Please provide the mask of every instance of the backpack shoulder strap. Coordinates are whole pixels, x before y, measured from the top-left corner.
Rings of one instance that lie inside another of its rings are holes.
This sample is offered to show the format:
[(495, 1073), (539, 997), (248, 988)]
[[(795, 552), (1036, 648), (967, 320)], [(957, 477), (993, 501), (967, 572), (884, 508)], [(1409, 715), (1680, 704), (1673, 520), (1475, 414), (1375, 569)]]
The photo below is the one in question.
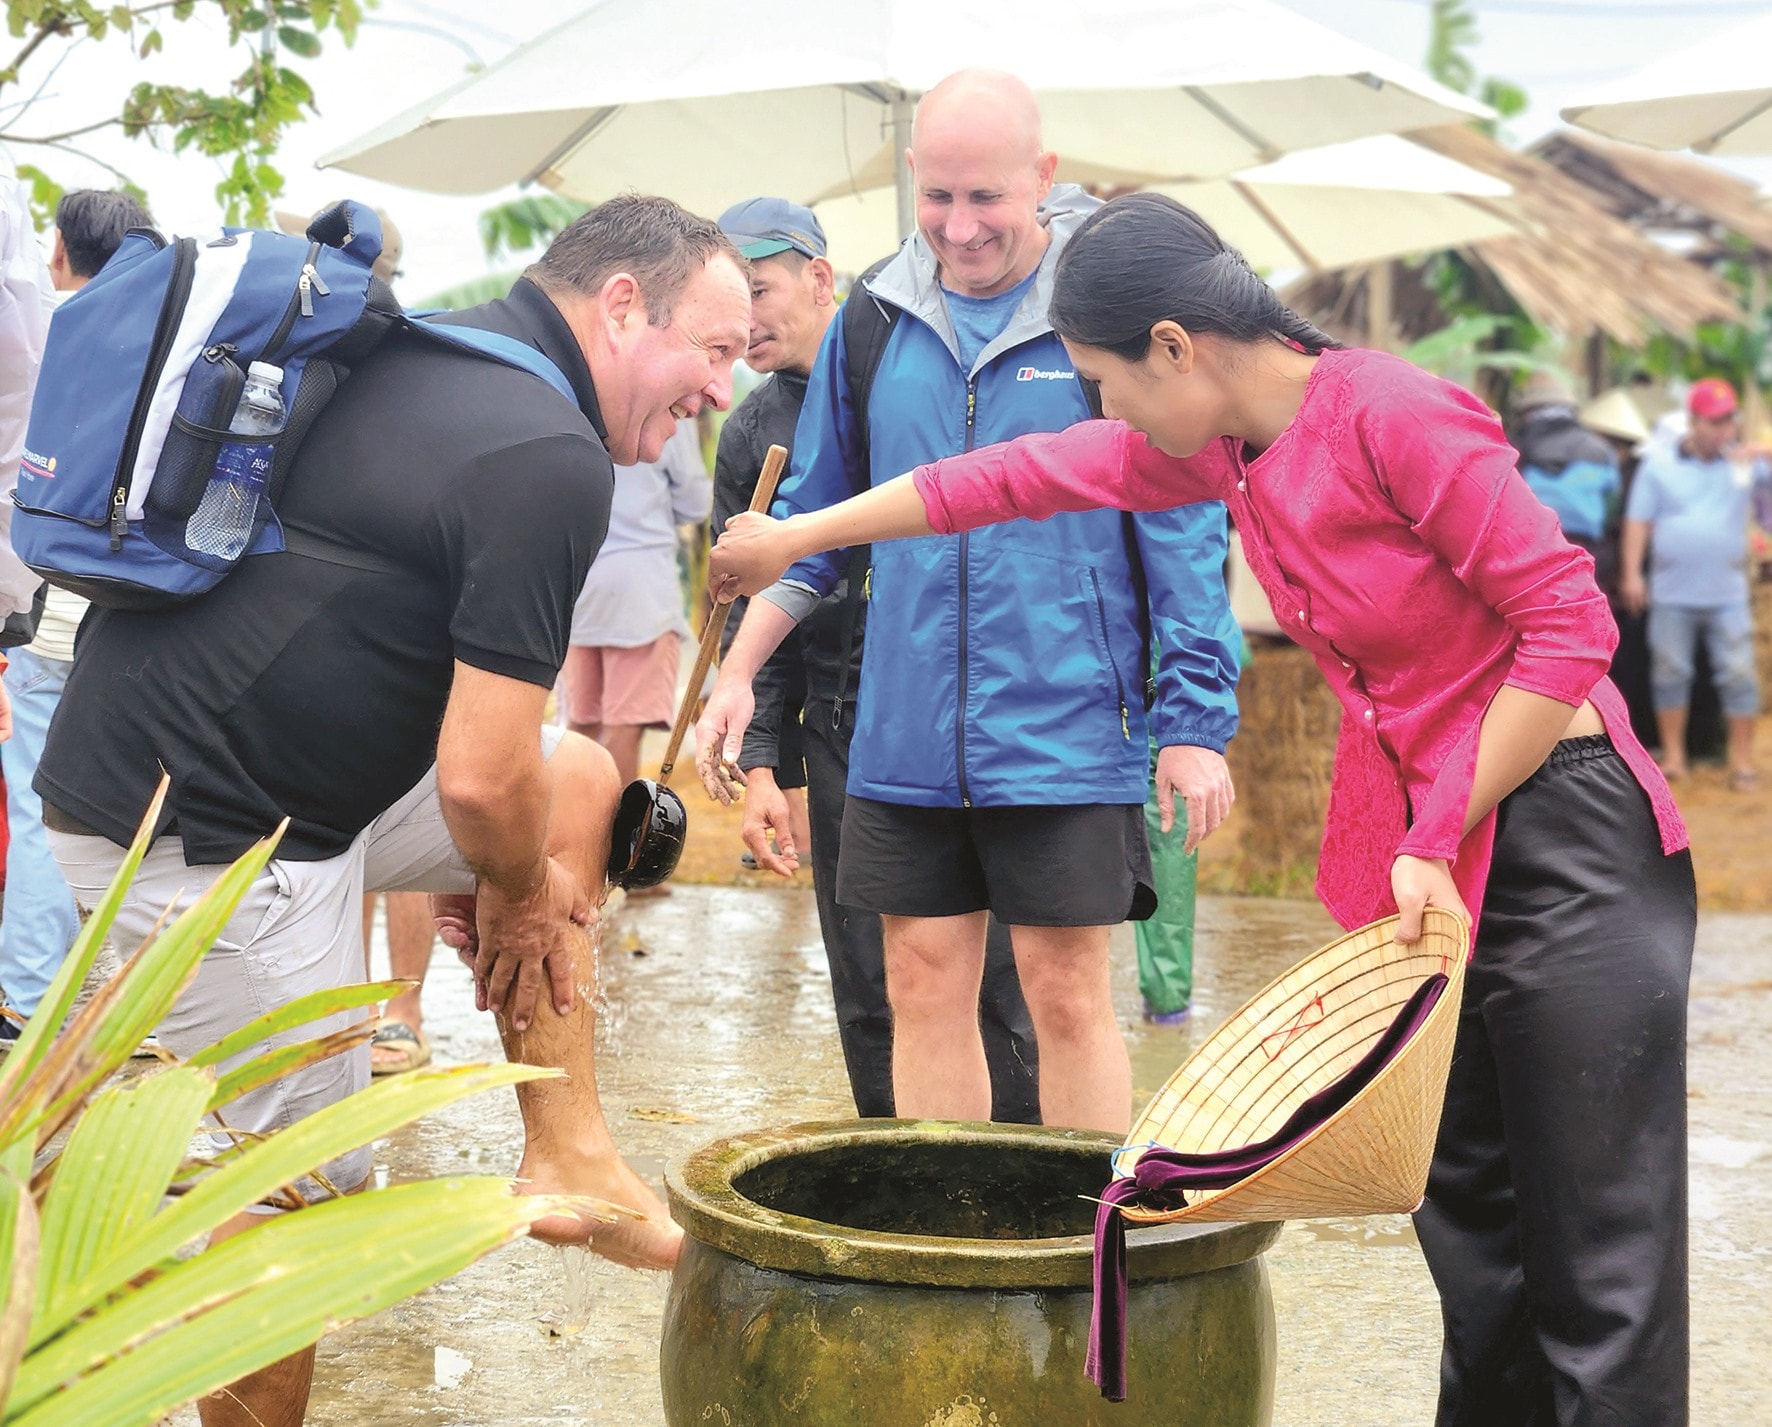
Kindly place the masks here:
[(570, 382), (557, 366), (539, 351), (527, 344), (503, 334), (465, 325), (436, 323), (425, 319), (429, 314), (408, 314), (410, 329), (538, 376), (576, 405), (578, 398)]
[(873, 264), (858, 277), (842, 309), (841, 319), (852, 406), (865, 453), (868, 443), (868, 413), (869, 395), (892, 330), (901, 314), (897, 306), (874, 299), (866, 286), (892, 260), (890, 255)]
[[(889, 339), (902, 310), (874, 298), (866, 286), (896, 255), (889, 255), (870, 266), (857, 278), (841, 311), (842, 331), (852, 407), (865, 461), (869, 447), (869, 396)], [(850, 681), (854, 650), (870, 579), (871, 552), (865, 545), (853, 551), (846, 573), (842, 612), (843, 628), (837, 689), (832, 708), (832, 729), (840, 728)]]

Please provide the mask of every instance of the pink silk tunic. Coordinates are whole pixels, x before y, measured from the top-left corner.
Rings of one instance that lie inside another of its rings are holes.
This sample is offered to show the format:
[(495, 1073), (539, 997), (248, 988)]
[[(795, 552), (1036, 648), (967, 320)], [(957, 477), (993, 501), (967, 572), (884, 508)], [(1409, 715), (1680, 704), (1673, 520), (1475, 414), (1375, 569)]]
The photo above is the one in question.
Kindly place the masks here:
[(1330, 350), (1318, 358), (1296, 417), (1269, 449), (1250, 461), (1229, 437), (1184, 460), (1165, 456), (1119, 421), (1091, 421), (936, 462), (914, 472), (930, 523), (939, 533), (1105, 506), (1145, 512), (1208, 499), (1225, 500), (1252, 570), (1290, 636), (1312, 654), (1344, 708), (1316, 889), (1330, 913), (1348, 929), (1395, 912), (1389, 871), (1398, 854), (1447, 860), (1473, 917), (1479, 914), (1493, 847), (1494, 812), (1461, 836), (1473, 782), (1480, 721), (1503, 683), (1577, 707), (1589, 699), (1653, 807), (1665, 854), (1687, 846), (1687, 833), (1661, 772), (1632, 732), (1623, 698), (1606, 675), (1618, 632), (1588, 555), (1563, 539), (1555, 515), (1530, 492), (1494, 415), (1471, 394), (1392, 355), (1364, 350)]

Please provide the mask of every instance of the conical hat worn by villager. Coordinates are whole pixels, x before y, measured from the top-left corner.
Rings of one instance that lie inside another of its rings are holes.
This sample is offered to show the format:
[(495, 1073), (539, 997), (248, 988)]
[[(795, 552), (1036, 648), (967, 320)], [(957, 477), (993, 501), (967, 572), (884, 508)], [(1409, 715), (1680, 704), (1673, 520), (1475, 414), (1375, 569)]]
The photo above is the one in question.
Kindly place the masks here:
[[(1182, 1209), (1153, 1211), (1128, 1202), (1122, 1209), (1129, 1226), (1180, 1221), (1265, 1221), (1411, 1211), (1421, 1203), (1436, 1139), (1459, 1015), (1470, 936), (1468, 922), (1450, 911), (1428, 908), (1420, 941), (1404, 947), (1393, 939), (1399, 919), (1390, 917), (1338, 938), (1269, 984), (1195, 1050), (1138, 1118), (1127, 1138), (1127, 1147), (1156, 1145), (1183, 1153), (1209, 1154), (1257, 1144), (1280, 1129), (1300, 1104), (1331, 1086), (1380, 1040), (1424, 981), (1441, 973), (1449, 980), (1419, 1028), (1351, 1100), (1276, 1159), (1226, 1188), (1203, 1191)], [(1117, 1173), (1130, 1173), (1134, 1155), (1117, 1156)]]

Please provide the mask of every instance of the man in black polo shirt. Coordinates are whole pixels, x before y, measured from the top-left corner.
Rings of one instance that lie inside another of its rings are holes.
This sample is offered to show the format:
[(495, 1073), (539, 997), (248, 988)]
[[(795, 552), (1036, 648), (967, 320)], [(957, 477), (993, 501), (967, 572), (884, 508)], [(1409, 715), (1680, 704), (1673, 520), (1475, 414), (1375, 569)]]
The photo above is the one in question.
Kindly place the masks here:
[[(362, 978), (361, 894), (382, 889), (475, 895), (476, 1000), (496, 1010), (511, 1060), (566, 1067), (571, 1078), (521, 1086), (527, 1189), (593, 1194), (646, 1212), (648, 1219), (594, 1227), (567, 1215), (537, 1229), (637, 1266), (669, 1267), (681, 1242), (662, 1205), (620, 1159), (598, 1108), (591, 1051), (594, 1011), (574, 989), (592, 977), (588, 926), (602, 894), (618, 785), (608, 756), (586, 740), (542, 727), (543, 706), (565, 655), (573, 602), (605, 534), (615, 464), (656, 459), (679, 419), (730, 402), (732, 364), (747, 346), (749, 298), (743, 259), (715, 226), (659, 198), (610, 200), (566, 229), (507, 297), (454, 319), (521, 339), (549, 358), (571, 382), (576, 403), (533, 375), (420, 337), (397, 334), (359, 365), (307, 438), (278, 509), (301, 550), (251, 558), (208, 596), (165, 612), (94, 611), (37, 776), (55, 853), (80, 903), (93, 905), (110, 879), (164, 767), (172, 778), (163, 823), (116, 927), (120, 946), (141, 940), (180, 887), (193, 896), (287, 814), (286, 837), (159, 1034), (184, 1056), (283, 1001)], [(369, 1054), (362, 1046), (239, 1099), (226, 1112), (235, 1129), (280, 1128), (368, 1084)], [(359, 1187), (370, 1171), (367, 1148), (327, 1167), (340, 1189)], [(248, 1402), (267, 1421), (286, 1421), (291, 1377)], [(242, 1058), (343, 1025), (342, 1017), (252, 1046)], [(212, 1401), (205, 1422), (235, 1421)]]

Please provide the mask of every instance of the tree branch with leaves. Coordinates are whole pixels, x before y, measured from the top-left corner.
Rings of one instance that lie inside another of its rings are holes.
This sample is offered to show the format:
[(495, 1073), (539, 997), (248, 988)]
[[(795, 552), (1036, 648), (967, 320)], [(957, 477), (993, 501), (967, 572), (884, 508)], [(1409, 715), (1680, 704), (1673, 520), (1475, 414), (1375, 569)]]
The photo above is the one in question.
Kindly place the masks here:
[[(40, 215), (53, 209), (62, 189), (50, 175), (51, 155), (69, 154), (101, 164), (139, 194), (121, 170), (79, 147), (74, 141), (115, 127), (128, 137), (169, 144), (174, 153), (193, 151), (217, 160), (222, 169), (215, 193), (228, 221), (262, 225), (269, 222), (272, 202), (283, 190), (283, 177), (272, 162), (283, 133), (313, 110), (313, 89), (285, 57), (311, 61), (322, 52), (322, 36), (333, 31), (347, 44), (354, 42), (366, 0), (157, 0), (106, 5), (84, 0), (7, 0), (7, 29), (20, 46), (0, 71), (0, 143), (19, 150), (42, 149), (45, 162), (18, 164)], [(248, 50), (247, 67), (224, 86), (213, 90), (141, 81), (122, 96), (115, 113), (99, 113), (54, 132), (33, 131), (28, 117), (68, 53), (81, 42), (127, 42), (140, 60), (162, 52), (172, 25), (189, 20), (201, 10), (225, 21), (227, 45)]]

